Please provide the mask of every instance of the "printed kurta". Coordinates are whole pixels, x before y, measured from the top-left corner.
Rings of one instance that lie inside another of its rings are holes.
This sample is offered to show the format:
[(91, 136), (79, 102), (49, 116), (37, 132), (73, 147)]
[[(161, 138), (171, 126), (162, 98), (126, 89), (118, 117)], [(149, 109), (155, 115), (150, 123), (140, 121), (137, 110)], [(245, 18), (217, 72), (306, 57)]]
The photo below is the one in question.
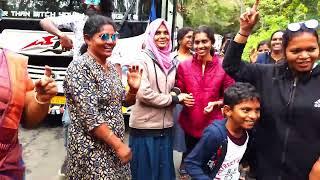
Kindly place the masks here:
[(64, 88), (67, 99), (67, 104), (70, 110), (71, 119), (71, 123), (68, 134), (67, 161), (68, 159), (67, 176), (70, 179), (112, 179), (116, 180), (129, 179), (130, 175), (129, 165), (123, 165), (111, 147), (94, 137), (91, 131), (105, 122), (119, 138), (124, 139), (125, 126), (121, 109), (125, 91), (115, 67), (109, 63), (108, 66), (108, 72), (106, 73), (101, 65), (97, 64), (95, 60), (86, 53), (77, 60), (72, 61), (68, 68), (64, 84)]

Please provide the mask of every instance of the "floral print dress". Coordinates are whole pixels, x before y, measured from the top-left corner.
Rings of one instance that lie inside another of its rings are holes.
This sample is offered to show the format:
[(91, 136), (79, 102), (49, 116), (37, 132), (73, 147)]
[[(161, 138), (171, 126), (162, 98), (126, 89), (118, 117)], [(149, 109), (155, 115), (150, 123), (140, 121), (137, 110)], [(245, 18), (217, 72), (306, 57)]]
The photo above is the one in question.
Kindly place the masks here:
[(121, 180), (130, 179), (130, 169), (129, 164), (123, 165), (113, 149), (105, 143), (94, 137), (91, 131), (105, 122), (119, 138), (124, 139), (124, 134), (125, 128), (124, 121), (121, 109), (125, 91), (115, 67), (109, 63), (107, 74), (103, 67), (95, 62), (96, 61), (86, 53), (77, 60), (73, 60), (69, 65), (64, 83), (64, 88), (67, 99), (67, 104), (70, 109), (71, 119), (71, 123), (68, 134), (67, 160), (68, 164), (67, 169), (67, 175), (68, 179), (88, 179), (92, 180), (99, 179)]

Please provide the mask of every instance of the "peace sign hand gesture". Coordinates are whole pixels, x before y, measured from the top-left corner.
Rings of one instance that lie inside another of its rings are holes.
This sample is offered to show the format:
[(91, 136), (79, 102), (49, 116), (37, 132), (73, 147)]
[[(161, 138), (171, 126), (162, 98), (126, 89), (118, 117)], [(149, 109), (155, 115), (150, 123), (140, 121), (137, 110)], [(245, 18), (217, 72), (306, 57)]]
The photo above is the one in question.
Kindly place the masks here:
[(249, 35), (251, 32), (253, 28), (258, 21), (259, 17), (259, 12), (257, 10), (259, 4), (259, 0), (256, 0), (256, 1), (252, 8), (248, 11), (244, 13), (240, 16), (240, 33), (242, 34)]

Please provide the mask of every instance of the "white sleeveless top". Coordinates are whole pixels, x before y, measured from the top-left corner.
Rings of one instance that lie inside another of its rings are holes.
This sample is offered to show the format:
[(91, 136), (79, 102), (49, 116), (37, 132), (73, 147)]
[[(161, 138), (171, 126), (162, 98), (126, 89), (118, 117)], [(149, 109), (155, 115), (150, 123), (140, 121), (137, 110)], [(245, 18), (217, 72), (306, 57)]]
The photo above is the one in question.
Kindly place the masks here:
[(246, 150), (249, 137), (248, 132), (247, 134), (247, 138), (244, 144), (240, 146), (236, 144), (228, 137), (228, 139), (227, 152), (224, 160), (214, 180), (239, 180), (240, 175), (239, 168), (239, 163), (243, 156)]

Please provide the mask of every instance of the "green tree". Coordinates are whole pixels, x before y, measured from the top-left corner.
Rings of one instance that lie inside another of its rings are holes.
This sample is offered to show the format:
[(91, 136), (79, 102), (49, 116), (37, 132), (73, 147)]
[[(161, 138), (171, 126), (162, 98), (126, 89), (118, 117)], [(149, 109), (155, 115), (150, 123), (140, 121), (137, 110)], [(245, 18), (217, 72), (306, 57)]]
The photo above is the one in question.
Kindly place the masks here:
[[(255, 27), (254, 31), (248, 40), (243, 56), (244, 59), (249, 59), (249, 53), (252, 48), (255, 48), (260, 41), (269, 39), (272, 33), (277, 30), (286, 28), (288, 23), (304, 21), (310, 19), (315, 19), (319, 20), (320, 14), (320, 2), (317, 0), (260, 0), (259, 8), (260, 18), (258, 25)], [(222, 34), (226, 32), (237, 32), (239, 29), (239, 22), (238, 22), (240, 11), (244, 12), (248, 8), (252, 6), (255, 0), (200, 0), (196, 1), (192, 0), (185, 0), (184, 5), (186, 9), (184, 16), (187, 25), (195, 27), (201, 24), (205, 24), (214, 27), (216, 32)]]
[(239, 28), (238, 18), (240, 13), (240, 8), (236, 1), (209, 0), (204, 1), (206, 0), (190, 1), (191, 0), (183, 2), (185, 3), (186, 11), (184, 15), (185, 19), (185, 23), (189, 26), (196, 27), (204, 24), (213, 27), (216, 32), (222, 34), (226, 32), (234, 31)]
[[(285, 30), (288, 24), (294, 22), (299, 22), (314, 18), (318, 20), (320, 14), (318, 11), (320, 4), (317, 0), (261, 0), (259, 6), (260, 18), (259, 23), (254, 31), (248, 40), (243, 56), (244, 59), (249, 59), (249, 53), (253, 47), (254, 49), (258, 43), (263, 40), (270, 39), (271, 34), (275, 31), (281, 29)], [(244, 4), (248, 7), (251, 7), (255, 0), (246, 0)]]

